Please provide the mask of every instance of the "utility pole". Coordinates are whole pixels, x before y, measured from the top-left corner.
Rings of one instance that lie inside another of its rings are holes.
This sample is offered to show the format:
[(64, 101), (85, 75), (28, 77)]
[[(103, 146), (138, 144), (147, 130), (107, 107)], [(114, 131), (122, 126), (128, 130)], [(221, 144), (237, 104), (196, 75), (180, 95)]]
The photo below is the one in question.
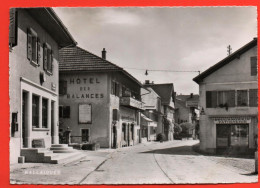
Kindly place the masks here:
[(228, 45), (227, 48), (228, 55), (227, 53), (228, 57), (232, 52), (232, 49), (230, 45)]

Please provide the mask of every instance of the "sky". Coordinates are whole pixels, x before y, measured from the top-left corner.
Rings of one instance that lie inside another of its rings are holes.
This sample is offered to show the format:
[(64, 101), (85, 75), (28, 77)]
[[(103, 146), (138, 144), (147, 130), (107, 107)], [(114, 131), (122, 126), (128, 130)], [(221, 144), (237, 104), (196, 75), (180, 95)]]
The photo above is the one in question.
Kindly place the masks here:
[[(198, 71), (202, 72), (227, 56), (227, 46), (231, 45), (233, 52), (252, 40), (257, 36), (257, 11), (256, 7), (165, 7), (161, 8), (149, 7), (121, 7), (105, 8), (107, 7), (91, 8), (84, 7), (70, 8), (62, 7), (64, 8), (54, 8), (54, 10), (77, 42), (78, 46), (100, 56), (103, 48), (107, 50), (107, 60), (123, 68), (131, 74), (142, 83), (146, 80), (154, 81), (155, 84), (164, 83), (173, 83), (175, 91), (179, 94), (199, 94), (199, 87), (192, 79), (198, 75), (198, 72), (171, 72), (174, 71)], [(148, 70), (148, 75), (145, 75), (145, 70)]]

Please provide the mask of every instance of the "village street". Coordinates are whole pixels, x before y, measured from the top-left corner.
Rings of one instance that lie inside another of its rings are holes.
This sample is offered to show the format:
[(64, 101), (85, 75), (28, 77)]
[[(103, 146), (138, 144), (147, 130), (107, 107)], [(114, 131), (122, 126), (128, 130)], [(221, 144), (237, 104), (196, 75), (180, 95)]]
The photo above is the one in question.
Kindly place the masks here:
[[(174, 141), (161, 143), (157, 142), (152, 142), (131, 147), (114, 150), (108, 149), (102, 149), (98, 151), (81, 151), (86, 153), (86, 157), (78, 161), (71, 162), (66, 164), (57, 164), (59, 165), (45, 164), (17, 164), (19, 166), (11, 166), (11, 170), (10, 179), (11, 183), (26, 184), (26, 183), (33, 184), (160, 184), (205, 183), (214, 183), (221, 182), (225, 183), (246, 182), (257, 182), (258, 176), (251, 173), (254, 171), (254, 159), (236, 158), (230, 158), (215, 156), (207, 156), (199, 154), (193, 151), (192, 148), (199, 141), (189, 140), (184, 141)], [(48, 175), (38, 174), (43, 171), (54, 171), (57, 175)], [(31, 172), (35, 174), (27, 174)]]

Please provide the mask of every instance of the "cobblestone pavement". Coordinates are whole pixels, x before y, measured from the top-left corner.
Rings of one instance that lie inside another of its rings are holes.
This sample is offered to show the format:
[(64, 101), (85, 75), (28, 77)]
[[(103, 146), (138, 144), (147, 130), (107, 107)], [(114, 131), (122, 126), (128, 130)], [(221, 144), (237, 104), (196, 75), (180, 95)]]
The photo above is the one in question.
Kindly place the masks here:
[[(218, 156), (205, 156), (197, 153), (192, 150), (192, 146), (198, 143), (198, 141), (188, 140), (186, 141), (174, 141), (161, 143), (153, 142), (138, 145), (131, 147), (114, 150), (103, 150), (92, 152), (90, 151), (86, 152), (86, 157), (80, 161), (61, 165), (41, 164), (37, 166), (28, 166), (12, 168), (10, 177), (11, 183), (34, 184), (169, 184), (202, 183), (221, 183), (252, 182), (258, 182), (258, 176), (250, 174), (254, 171), (254, 159), (233, 158), (229, 158)], [(43, 175), (38, 174), (30, 175), (24, 173), (29, 170), (55, 170), (61, 173), (57, 175)]]

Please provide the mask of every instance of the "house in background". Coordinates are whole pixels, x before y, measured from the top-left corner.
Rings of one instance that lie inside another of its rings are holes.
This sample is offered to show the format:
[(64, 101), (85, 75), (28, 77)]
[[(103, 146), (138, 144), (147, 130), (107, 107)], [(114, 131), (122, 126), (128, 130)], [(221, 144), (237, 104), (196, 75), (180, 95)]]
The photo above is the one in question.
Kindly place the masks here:
[(175, 122), (180, 125), (180, 124), (184, 123), (188, 123), (192, 126), (189, 134), (191, 134), (194, 139), (196, 136), (196, 126), (198, 126), (199, 122), (199, 112), (198, 108), (199, 102), (199, 95), (195, 95), (192, 93), (189, 95), (177, 95), (175, 101)]
[[(31, 148), (50, 148), (52, 144), (58, 144), (58, 85), (59, 49), (68, 46), (74, 46), (76, 43), (62, 22), (51, 8), (12, 8), (10, 11), (9, 44), (10, 49), (9, 56), (9, 75), (10, 117), (10, 163), (17, 163), (19, 158), (21, 161), (26, 152), (32, 152)], [(29, 162), (41, 162), (39, 157)], [(30, 157), (25, 157), (25, 162), (28, 162)]]
[(139, 143), (140, 118), (141, 102), (141, 95), (140, 95), (142, 84), (122, 68), (106, 60), (106, 52), (104, 48), (102, 52), (102, 57), (93, 54), (86, 50), (79, 47), (70, 47), (60, 50), (60, 58), (59, 77), (60, 87), (59, 91), (60, 113), (60, 132), (64, 132), (68, 129), (71, 130), (71, 143), (98, 142), (100, 147), (109, 148), (115, 148), (119, 147), (132, 146)]
[(199, 92), (200, 98), (199, 105), (201, 110), (200, 121), (200, 149), (209, 153), (222, 152), (226, 152), (247, 153), (256, 149), (256, 139), (258, 136), (258, 92), (257, 69), (257, 38), (254, 39), (230, 55), (208, 69), (193, 79), (197, 83), (199, 84)]
[(143, 110), (144, 110), (141, 115), (141, 130), (140, 128), (141, 134), (142, 142), (156, 140), (157, 127), (162, 127), (162, 115), (163, 117), (162, 110), (161, 97), (150, 87), (145, 87), (141, 89), (141, 95), (143, 106)]
[(149, 87), (151, 88), (160, 96), (161, 100), (162, 109), (163, 117), (162, 122), (163, 120), (162, 126), (157, 126), (157, 134), (161, 133), (165, 134), (166, 138), (166, 140), (173, 140), (174, 126), (175, 121), (174, 119), (175, 99), (175, 95), (173, 83), (157, 84), (153, 84), (155, 83), (148, 81), (150, 80), (146, 80), (144, 85), (145, 87)]

